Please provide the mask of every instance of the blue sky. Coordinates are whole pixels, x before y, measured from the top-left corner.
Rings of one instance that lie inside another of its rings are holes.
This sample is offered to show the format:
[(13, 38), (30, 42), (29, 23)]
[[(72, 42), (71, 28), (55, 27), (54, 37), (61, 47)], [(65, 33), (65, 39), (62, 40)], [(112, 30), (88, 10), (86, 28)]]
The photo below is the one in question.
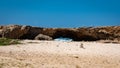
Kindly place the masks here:
[(50, 27), (73, 27), (90, 26), (107, 26), (112, 25), (110, 26), (116, 25), (120, 25), (120, 0), (0, 0), (0, 25), (16, 24), (27, 25), (35, 26)]

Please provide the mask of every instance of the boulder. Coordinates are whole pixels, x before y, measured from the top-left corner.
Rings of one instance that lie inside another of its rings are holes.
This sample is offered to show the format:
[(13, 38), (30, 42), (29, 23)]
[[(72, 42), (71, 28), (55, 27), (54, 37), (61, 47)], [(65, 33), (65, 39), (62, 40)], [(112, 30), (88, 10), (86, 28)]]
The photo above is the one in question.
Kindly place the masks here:
[(52, 37), (46, 35), (40, 34), (38, 34), (35, 38), (35, 40), (52, 40)]

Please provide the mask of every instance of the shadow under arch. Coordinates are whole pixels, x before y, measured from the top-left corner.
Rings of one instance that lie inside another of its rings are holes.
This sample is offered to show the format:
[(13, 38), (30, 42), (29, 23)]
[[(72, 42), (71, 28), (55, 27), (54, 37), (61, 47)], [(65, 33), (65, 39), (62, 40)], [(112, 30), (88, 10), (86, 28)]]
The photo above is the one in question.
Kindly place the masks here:
[(77, 36), (75, 31), (66, 29), (61, 29), (59, 30), (60, 29), (56, 30), (56, 31), (53, 36), (52, 38), (54, 39), (62, 37), (63, 38), (69, 38), (73, 40), (73, 41), (77, 41)]

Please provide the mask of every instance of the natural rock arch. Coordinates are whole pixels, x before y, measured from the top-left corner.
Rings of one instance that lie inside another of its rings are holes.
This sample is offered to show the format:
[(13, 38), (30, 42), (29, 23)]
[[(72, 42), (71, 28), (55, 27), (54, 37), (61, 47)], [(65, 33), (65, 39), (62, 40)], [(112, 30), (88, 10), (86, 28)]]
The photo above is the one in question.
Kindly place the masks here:
[(61, 37), (66, 38), (70, 38), (74, 40), (75, 42), (76, 38), (76, 32), (72, 30), (64, 29), (56, 29), (56, 31), (53, 35), (52, 37), (53, 39)]

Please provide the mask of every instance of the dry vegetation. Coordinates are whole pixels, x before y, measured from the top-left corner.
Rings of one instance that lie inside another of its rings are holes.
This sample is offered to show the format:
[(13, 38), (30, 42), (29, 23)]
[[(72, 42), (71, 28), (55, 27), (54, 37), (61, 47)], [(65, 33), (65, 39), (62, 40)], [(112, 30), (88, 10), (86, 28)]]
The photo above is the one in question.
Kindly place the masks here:
[(0, 46), (8, 45), (15, 44), (20, 44), (20, 42), (18, 40), (14, 39), (2, 38), (0, 38)]

